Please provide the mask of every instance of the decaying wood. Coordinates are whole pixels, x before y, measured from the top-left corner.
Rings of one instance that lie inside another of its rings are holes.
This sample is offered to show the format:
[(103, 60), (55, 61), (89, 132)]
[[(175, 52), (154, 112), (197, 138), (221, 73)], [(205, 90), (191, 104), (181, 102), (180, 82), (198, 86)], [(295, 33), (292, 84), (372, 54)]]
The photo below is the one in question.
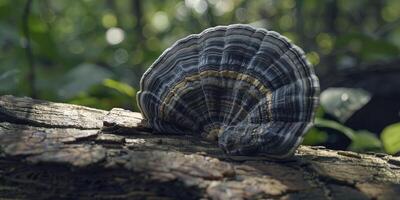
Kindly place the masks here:
[(301, 146), (292, 159), (280, 162), (272, 161), (257, 157), (247, 157), (231, 158), (223, 154), (215, 144), (190, 135), (163, 135), (154, 133), (142, 126), (140, 114), (116, 108), (109, 112), (80, 106), (7, 96), (0, 96), (0, 198), (5, 199), (161, 199), (338, 199), (396, 199), (400, 197), (400, 159), (389, 155), (376, 153), (365, 154), (343, 151), (334, 151), (319, 147)]

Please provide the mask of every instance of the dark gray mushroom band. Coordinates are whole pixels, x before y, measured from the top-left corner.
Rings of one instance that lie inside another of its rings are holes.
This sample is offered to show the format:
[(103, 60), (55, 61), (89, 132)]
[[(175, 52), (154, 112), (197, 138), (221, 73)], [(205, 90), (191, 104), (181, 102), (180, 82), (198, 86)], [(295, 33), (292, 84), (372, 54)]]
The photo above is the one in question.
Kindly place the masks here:
[(231, 155), (264, 155), (281, 158), (290, 156), (301, 142), (304, 134), (313, 122), (315, 109), (318, 103), (319, 89), (319, 83), (313, 69), (305, 57), (303, 51), (278, 33), (245, 25), (215, 26), (197, 34), (191, 35), (178, 41), (158, 58), (143, 76), (141, 82), (141, 90), (137, 95), (139, 106), (148, 126), (161, 133), (200, 134), (204, 137), (217, 140), (221, 148)]

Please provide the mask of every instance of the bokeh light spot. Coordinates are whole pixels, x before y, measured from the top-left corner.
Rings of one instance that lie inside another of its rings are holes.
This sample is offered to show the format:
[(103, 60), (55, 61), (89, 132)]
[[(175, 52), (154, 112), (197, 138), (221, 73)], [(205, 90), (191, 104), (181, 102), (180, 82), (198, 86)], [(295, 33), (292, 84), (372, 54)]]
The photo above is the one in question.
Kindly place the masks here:
[(203, 14), (208, 8), (208, 4), (206, 0), (185, 0), (185, 3), (186, 7), (191, 8), (196, 12), (199, 14)]
[(393, 5), (388, 5), (382, 9), (381, 14), (383, 19), (388, 22), (392, 22), (396, 20), (400, 17), (400, 13), (397, 7)]
[(156, 30), (161, 32), (169, 28), (170, 24), (169, 19), (166, 13), (162, 11), (161, 11), (154, 13), (152, 20), (152, 25)]
[(325, 33), (321, 33), (317, 35), (316, 40), (317, 43), (320, 48), (321, 48), (322, 52), (326, 54), (331, 52), (331, 51), (333, 47), (333, 40), (331, 36), (329, 34)]
[(279, 20), (279, 26), (282, 30), (286, 30), (290, 29), (293, 25), (293, 19), (291, 15), (289, 14), (282, 16)]
[(124, 48), (120, 48), (115, 51), (113, 56), (115, 61), (116, 61), (117, 64), (122, 64), (127, 62), (129, 57), (129, 55), (127, 51), (128, 50), (122, 49)]
[(116, 16), (110, 13), (103, 15), (102, 20), (102, 24), (105, 28), (109, 28), (117, 26), (117, 20)]
[(282, 3), (282, 7), (285, 9), (290, 9), (294, 8), (296, 2), (293, 0), (282, 0), (281, 3)]
[(124, 31), (120, 28), (116, 27), (115, 27), (108, 29), (106, 32), (106, 39), (109, 44), (114, 45), (121, 43), (124, 39), (125, 35)]
[(176, 5), (176, 11), (175, 16), (178, 20), (185, 21), (185, 20), (189, 13), (188, 9), (183, 2), (181, 2)]
[(318, 63), (319, 65), (320, 59), (319, 54), (313, 51), (308, 53), (307, 52), (306, 56), (309, 61), (310, 61), (313, 66), (317, 65)]
[(234, 6), (234, 2), (230, 0), (219, 0), (215, 1), (215, 6), (216, 10), (215, 14), (218, 16), (222, 16), (224, 14), (228, 12), (231, 12), (233, 10)]

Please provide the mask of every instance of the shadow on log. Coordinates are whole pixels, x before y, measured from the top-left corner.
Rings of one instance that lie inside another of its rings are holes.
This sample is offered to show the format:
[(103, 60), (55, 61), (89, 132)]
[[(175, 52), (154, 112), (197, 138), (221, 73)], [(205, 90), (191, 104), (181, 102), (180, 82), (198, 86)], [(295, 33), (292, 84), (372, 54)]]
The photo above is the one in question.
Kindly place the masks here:
[(215, 144), (190, 135), (162, 135), (153, 133), (141, 125), (141, 114), (117, 108), (106, 111), (79, 106), (10, 96), (0, 96), (0, 198), (5, 199), (341, 199), (397, 199), (400, 195), (400, 158), (378, 153), (362, 154), (345, 151), (334, 151), (319, 147), (301, 146), (292, 159), (282, 162), (274, 162), (258, 157), (237, 157), (233, 159), (223, 154)]

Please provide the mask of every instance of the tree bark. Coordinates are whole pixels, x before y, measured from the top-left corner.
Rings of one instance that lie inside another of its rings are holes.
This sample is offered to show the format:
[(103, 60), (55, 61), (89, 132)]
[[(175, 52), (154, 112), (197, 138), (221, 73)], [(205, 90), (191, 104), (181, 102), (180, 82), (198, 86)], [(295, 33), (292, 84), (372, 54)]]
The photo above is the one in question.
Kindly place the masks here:
[(153, 133), (142, 125), (141, 114), (117, 108), (107, 111), (60, 103), (55, 103), (27, 98), (8, 96), (0, 96), (0, 196), (4, 199), (225, 199), (395, 199), (400, 196), (400, 159), (389, 155), (377, 153), (361, 154), (352, 152), (328, 150), (323, 147), (301, 146), (291, 160), (281, 161), (273, 161), (260, 157), (228, 157), (214, 144), (192, 135), (165, 135)]

